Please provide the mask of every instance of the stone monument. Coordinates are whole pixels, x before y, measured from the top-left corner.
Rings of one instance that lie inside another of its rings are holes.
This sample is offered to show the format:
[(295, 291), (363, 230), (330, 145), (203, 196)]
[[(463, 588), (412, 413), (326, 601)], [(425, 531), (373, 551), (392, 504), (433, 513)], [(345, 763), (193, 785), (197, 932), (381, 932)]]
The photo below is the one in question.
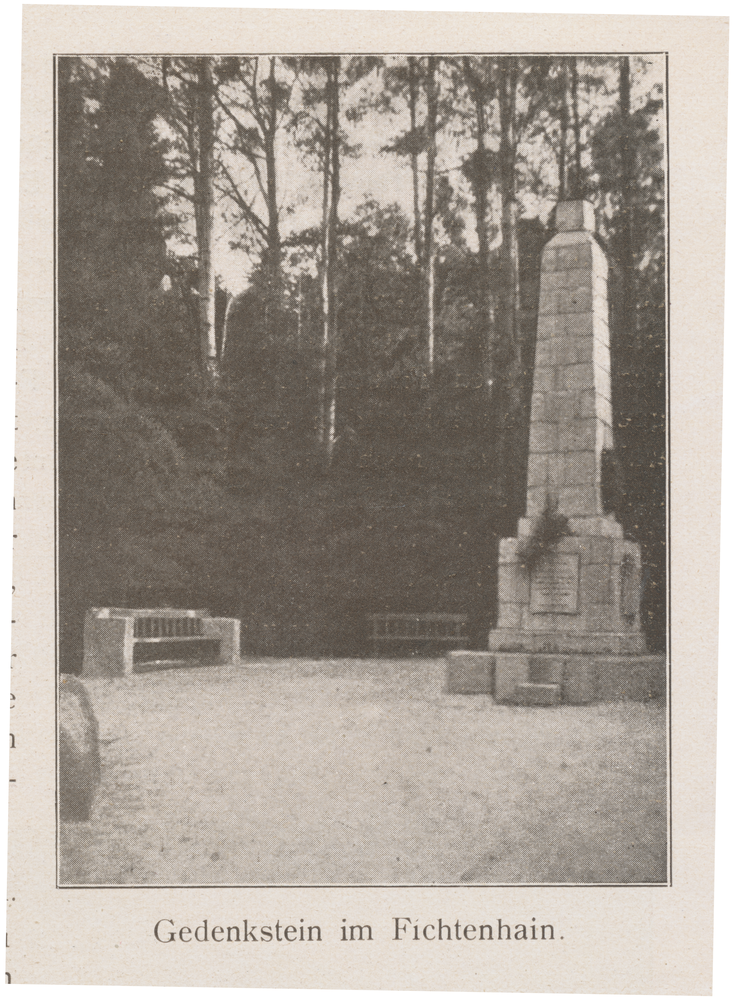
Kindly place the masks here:
[(497, 627), (489, 635), (489, 653), (449, 653), (448, 690), (454, 692), (492, 692), (497, 700), (526, 704), (548, 704), (622, 698), (640, 699), (661, 694), (665, 686), (664, 657), (647, 655), (640, 623), (640, 546), (623, 538), (622, 526), (602, 507), (601, 476), (603, 451), (613, 447), (607, 260), (594, 235), (593, 206), (583, 201), (560, 202), (556, 210), (556, 234), (543, 251), (529, 443), (526, 516), (520, 519), (516, 537), (501, 540), (499, 548)]

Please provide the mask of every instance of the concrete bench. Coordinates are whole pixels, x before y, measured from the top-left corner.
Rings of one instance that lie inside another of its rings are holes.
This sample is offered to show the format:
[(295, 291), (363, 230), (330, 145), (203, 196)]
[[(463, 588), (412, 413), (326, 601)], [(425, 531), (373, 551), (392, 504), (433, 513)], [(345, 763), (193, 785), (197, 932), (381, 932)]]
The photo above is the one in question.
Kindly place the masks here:
[(113, 608), (92, 608), (86, 613), (84, 628), (84, 654), (82, 676), (89, 677), (128, 675), (157, 666), (192, 663), (214, 665), (234, 663), (239, 660), (240, 621), (232, 618), (212, 618), (206, 610), (190, 610), (167, 608), (145, 609)]
[(468, 615), (438, 612), (416, 613), (392, 613), (372, 613), (367, 616), (370, 627), (370, 639), (374, 655), (379, 655), (388, 645), (429, 644), (439, 644), (446, 648), (462, 648), (468, 645), (467, 627)]

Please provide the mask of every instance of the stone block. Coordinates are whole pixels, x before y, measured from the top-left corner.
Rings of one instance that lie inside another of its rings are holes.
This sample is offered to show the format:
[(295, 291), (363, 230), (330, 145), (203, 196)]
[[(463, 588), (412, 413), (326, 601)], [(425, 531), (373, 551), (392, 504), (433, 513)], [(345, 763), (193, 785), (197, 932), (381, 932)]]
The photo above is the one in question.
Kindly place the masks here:
[(556, 267), (552, 270), (542, 269), (540, 280), (540, 293), (551, 292), (563, 289), (574, 289), (587, 285), (592, 285), (594, 278), (591, 258), (587, 264), (576, 260), (568, 267)]
[(498, 619), (497, 628), (516, 629), (521, 628), (522, 616), (522, 604), (499, 600), (498, 605)]
[(598, 450), (607, 449), (612, 449), (613, 445), (612, 418), (612, 414), (609, 421), (598, 418), (598, 425), (597, 444)]
[(521, 568), (521, 564), (517, 562), (508, 564), (498, 564), (498, 601), (521, 604), (529, 602), (529, 583), (528, 574)]
[[(566, 334), (553, 339), (541, 341), (537, 344), (536, 358), (541, 358), (541, 363), (550, 366), (559, 366), (588, 363), (593, 363), (595, 356), (595, 342), (592, 337), (574, 336)], [(537, 387), (534, 378), (534, 392)], [(553, 388), (559, 388), (557, 383)]]
[(565, 486), (558, 490), (558, 505), (559, 511), (568, 517), (574, 516), (579, 517), (589, 517), (602, 514), (602, 508), (598, 489), (594, 484), (577, 486)]
[(586, 239), (569, 242), (558, 234), (544, 249), (542, 257), (542, 272), (547, 273), (560, 270), (566, 270), (581, 267), (592, 267), (595, 261), (592, 242)]
[(565, 703), (574, 704), (586, 704), (595, 700), (597, 694), (596, 690), (595, 661), (592, 656), (571, 656), (565, 659), (562, 683), (562, 698)]
[(612, 601), (608, 600), (602, 603), (593, 603), (590, 599), (585, 610), (585, 626), (591, 632), (620, 632), (620, 618), (615, 605)]
[(563, 453), (550, 453), (548, 456), (548, 483), (555, 493), (565, 484), (565, 469), (566, 455)]
[(608, 537), (599, 537), (591, 536), (582, 539), (582, 545), (585, 552), (585, 562), (589, 564), (600, 563), (610, 564), (613, 559), (613, 539)]
[(595, 449), (597, 442), (597, 422), (594, 418), (585, 420), (574, 420), (563, 426), (559, 426), (557, 434), (557, 446), (552, 450), (565, 452), (578, 451), (589, 451)]
[(606, 315), (602, 313), (590, 313), (565, 313), (559, 316), (549, 312), (539, 316), (536, 331), (536, 341), (570, 337), (592, 337), (606, 344), (610, 344), (610, 335)]
[(589, 286), (572, 289), (556, 289), (540, 296), (539, 305), (539, 315), (553, 314), (557, 315), (571, 313), (590, 313), (594, 311), (595, 305), (593, 289)]
[(576, 485), (593, 484), (599, 481), (599, 463), (595, 450), (571, 452), (564, 456), (563, 482), (568, 486)]
[[(567, 391), (552, 391), (542, 395), (535, 409), (532, 409), (532, 420), (536, 413), (540, 420), (550, 423), (567, 423), (573, 419), (574, 409), (574, 394)], [(554, 381), (558, 381), (558, 374), (561, 369), (556, 369), (556, 377)]]
[(518, 559), (518, 548), (519, 542), (517, 538), (504, 538), (499, 540), (498, 557), (499, 564), (516, 562)]
[(556, 337), (562, 329), (560, 317), (549, 314), (550, 315), (539, 315), (537, 321), (537, 348), (540, 341)]
[(639, 657), (645, 654), (645, 642), (641, 634), (600, 633), (586, 632), (574, 627), (572, 616), (567, 619), (567, 628), (546, 629), (548, 619), (553, 616), (533, 616), (541, 621), (533, 623), (525, 622), (521, 629), (496, 629), (489, 634), (488, 647), (495, 652), (511, 655), (556, 654), (565, 656), (582, 655), (598, 655), (618, 657)]
[(534, 394), (543, 394), (553, 390), (555, 386), (555, 376), (556, 372), (554, 367), (544, 367), (538, 360), (538, 350), (537, 353), (537, 358), (534, 365), (533, 382), (533, 388)]
[(528, 654), (522, 653), (499, 653), (495, 654), (494, 699), (500, 702), (508, 702), (514, 699), (517, 684), (528, 683), (529, 675), (530, 658)]
[[(574, 623), (578, 620), (582, 623), (578, 612), (531, 610), (530, 605), (523, 608), (522, 626), (527, 632), (564, 633), (575, 627)], [(536, 649), (537, 652), (558, 652), (562, 650), (556, 646), (552, 650)]]
[(621, 525), (610, 515), (579, 518), (575, 517), (569, 519), (570, 530), (581, 539), (591, 536), (609, 538), (622, 538), (623, 533)]
[(595, 367), (591, 361), (581, 364), (567, 364), (557, 368), (555, 383), (555, 388), (560, 391), (579, 393), (586, 390), (597, 390)]
[(561, 684), (563, 680), (566, 658), (559, 656), (538, 654), (531, 657), (529, 675), (530, 681), (535, 684)]
[(601, 321), (599, 317), (590, 313), (584, 314), (569, 314), (563, 317), (559, 317), (559, 321), (563, 326), (565, 336), (585, 338), (605, 335), (605, 331), (601, 328)]
[(529, 518), (536, 518), (543, 512), (546, 506), (548, 491), (546, 487), (533, 486), (528, 488), (526, 500), (526, 513)]
[(84, 647), (82, 677), (114, 677), (133, 673), (133, 623), (131, 619), (113, 618), (97, 618), (89, 612), (85, 617), (84, 628)]
[(592, 233), (595, 231), (595, 222), (594, 209), (590, 202), (582, 200), (562, 201), (557, 204), (554, 212), (555, 226), (558, 233), (563, 233), (575, 231), (584, 231)]
[(642, 701), (664, 696), (666, 691), (666, 664), (664, 655), (601, 657), (596, 658), (596, 697), (603, 701), (625, 700)]
[(595, 359), (595, 349), (596, 341), (588, 337), (575, 337), (567, 339), (565, 350), (565, 363), (572, 364), (587, 364)]
[(240, 659), (240, 619), (219, 617), (203, 619), (203, 630), (206, 637), (218, 639), (220, 643), (219, 657), (217, 662), (221, 665), (238, 663)]
[(572, 419), (587, 419), (597, 417), (597, 401), (600, 398), (595, 390), (592, 388), (583, 390), (575, 394), (574, 398), (573, 415)]
[(530, 707), (536, 706), (541, 707), (559, 705), (561, 701), (561, 685), (555, 684), (522, 683), (517, 685), (514, 694), (513, 701), (516, 705)]
[(595, 338), (587, 341), (589, 345), (591, 353), (591, 361), (598, 367), (609, 373), (611, 366), (610, 350), (609, 344)]
[(450, 651), (446, 657), (446, 692), (452, 694), (492, 694), (495, 656), (491, 653), (478, 651)]
[(612, 548), (612, 560), (618, 564), (624, 557), (631, 559), (637, 567), (641, 567), (641, 553), (640, 546), (635, 542), (622, 538), (615, 541)]
[(528, 458), (527, 475), (527, 482), (528, 486), (544, 486), (548, 481), (548, 456), (544, 454), (530, 454)]
[(529, 454), (537, 453), (552, 452), (557, 450), (557, 446), (558, 428), (556, 424), (546, 424), (541, 422), (531, 421), (529, 437)]
[(545, 422), (546, 419), (545, 414), (545, 403), (547, 392), (538, 392), (534, 390), (531, 399), (531, 422)]
[(609, 369), (596, 364), (594, 367), (593, 384), (596, 391), (607, 400), (611, 400), (612, 396), (611, 387), (611, 377)]
[(594, 605), (599, 604), (609, 604), (614, 598), (610, 565), (605, 563), (582, 564), (580, 588), (586, 602)]
[[(561, 363), (560, 356), (563, 352), (563, 346), (565, 342), (565, 337), (556, 337), (537, 341), (535, 355), (535, 369), (544, 367), (555, 366)], [(534, 372), (534, 377), (533, 388), (534, 392), (539, 391), (539, 387), (537, 386)]]

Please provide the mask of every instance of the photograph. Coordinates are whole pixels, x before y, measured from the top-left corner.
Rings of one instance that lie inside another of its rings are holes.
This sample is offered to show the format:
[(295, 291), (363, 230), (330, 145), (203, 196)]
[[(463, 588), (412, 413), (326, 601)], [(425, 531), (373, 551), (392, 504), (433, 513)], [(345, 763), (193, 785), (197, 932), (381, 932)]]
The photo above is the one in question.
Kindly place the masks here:
[[(495, 52), (485, 50), (364, 53), (61, 52), (53, 56), (55, 283), (54, 349), (56, 669), (56, 888), (215, 887), (672, 886), (670, 647), (669, 57), (666, 51)], [(549, 925), (530, 913), (513, 931), (536, 939)], [(478, 924), (480, 937), (503, 938), (508, 922)], [(419, 935), (419, 917), (412, 912), (395, 934)], [(467, 928), (447, 920), (449, 941)], [(316, 935), (308, 921), (288, 930)], [(178, 917), (158, 930), (178, 934)]]

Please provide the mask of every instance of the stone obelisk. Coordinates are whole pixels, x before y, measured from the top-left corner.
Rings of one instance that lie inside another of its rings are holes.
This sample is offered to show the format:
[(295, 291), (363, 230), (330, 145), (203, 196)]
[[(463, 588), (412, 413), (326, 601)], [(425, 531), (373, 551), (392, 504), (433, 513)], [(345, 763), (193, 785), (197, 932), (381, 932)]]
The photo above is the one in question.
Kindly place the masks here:
[[(601, 504), (602, 451), (613, 448), (607, 259), (594, 234), (593, 206), (583, 201), (568, 201), (556, 207), (556, 234), (543, 251), (529, 443), (526, 515), (519, 520), (517, 537), (502, 539), (499, 546), (497, 627), (489, 635), (489, 653), (449, 655), (448, 690), (491, 690), (497, 700), (531, 704), (548, 704), (620, 697), (642, 698), (658, 694), (665, 679), (663, 657), (648, 657), (640, 624), (640, 546), (624, 538), (620, 524)], [(564, 526), (559, 537), (548, 536), (551, 521)]]

